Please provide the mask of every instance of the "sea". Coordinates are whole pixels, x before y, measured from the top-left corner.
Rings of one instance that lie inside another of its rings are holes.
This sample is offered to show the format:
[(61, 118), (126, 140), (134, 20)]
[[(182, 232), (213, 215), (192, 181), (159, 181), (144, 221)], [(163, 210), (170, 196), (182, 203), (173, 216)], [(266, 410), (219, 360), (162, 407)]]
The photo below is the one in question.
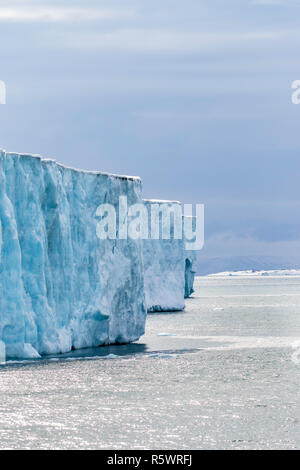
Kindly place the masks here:
[(194, 295), (186, 301), (186, 308), (184, 312), (148, 314), (146, 334), (135, 344), (82, 350), (36, 360), (12, 361), (0, 366), (0, 449), (106, 449), (111, 450), (130, 449), (180, 449), (300, 449), (300, 273), (249, 273), (225, 273), (215, 276), (196, 277)]

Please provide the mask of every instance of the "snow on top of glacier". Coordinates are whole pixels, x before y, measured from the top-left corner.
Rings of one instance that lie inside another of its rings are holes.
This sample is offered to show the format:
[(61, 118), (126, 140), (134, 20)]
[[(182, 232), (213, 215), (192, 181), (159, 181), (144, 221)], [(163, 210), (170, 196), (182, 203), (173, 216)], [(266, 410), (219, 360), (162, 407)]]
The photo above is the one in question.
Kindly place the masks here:
[(55, 159), (45, 158), (37, 154), (32, 154), (13, 152), (7, 152), (3, 149), (0, 149), (0, 153), (4, 153), (5, 155), (18, 156), (28, 158), (35, 158), (39, 159), (43, 163), (50, 163), (55, 164), (60, 167), (69, 170), (82, 173), (94, 175), (100, 175), (125, 180), (129, 180), (136, 181), (141, 183), (141, 178), (138, 176), (120, 175), (107, 172), (98, 171), (92, 170), (87, 170), (79, 169), (65, 165), (56, 161)]

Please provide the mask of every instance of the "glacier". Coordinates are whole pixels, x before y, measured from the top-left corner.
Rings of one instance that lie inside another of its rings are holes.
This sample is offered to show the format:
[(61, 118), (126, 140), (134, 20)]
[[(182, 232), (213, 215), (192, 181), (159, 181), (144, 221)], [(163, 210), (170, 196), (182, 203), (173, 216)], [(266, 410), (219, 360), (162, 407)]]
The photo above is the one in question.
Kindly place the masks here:
[[(110, 344), (127, 343), (137, 340), (145, 333), (146, 312), (180, 311), (185, 309), (185, 299), (192, 294), (197, 258), (195, 251), (187, 250), (184, 229), (186, 217), (182, 217), (181, 203), (177, 201), (142, 200), (142, 187), (140, 178), (73, 169), (36, 155), (19, 154), (0, 151), (0, 345), (5, 344), (7, 357), (30, 358), (50, 354), (66, 353), (71, 350)], [(164, 219), (162, 212), (160, 232), (157, 237), (144, 239), (98, 239), (97, 234), (97, 209), (102, 204), (112, 204), (118, 213), (120, 198), (126, 196), (129, 206), (137, 204), (147, 208), (148, 226), (152, 228), (152, 209), (156, 207), (161, 212), (166, 207), (178, 215), (180, 222), (180, 237), (175, 236), (175, 218)], [(163, 229), (165, 220), (169, 220), (169, 231), (171, 236), (164, 240)]]
[(194, 281), (196, 273), (197, 256), (195, 251), (189, 250), (185, 250), (185, 287), (184, 298), (188, 298), (193, 294), (194, 290)]
[[(111, 203), (117, 208), (119, 196), (126, 195), (130, 204), (141, 203), (141, 182), (139, 178), (76, 170), (37, 156), (0, 151), (0, 340), (5, 343), (7, 357), (38, 357), (45, 354), (62, 353), (75, 349), (115, 343), (127, 343), (138, 339), (145, 331), (146, 311), (144, 289), (143, 240), (99, 240), (96, 234), (96, 210), (101, 203)], [(174, 268), (181, 263), (174, 260)]]
[[(196, 218), (189, 216), (181, 216), (182, 222), (181, 231), (181, 239), (175, 239), (174, 234), (174, 228), (175, 218), (171, 216), (170, 221), (170, 233), (171, 237), (168, 241), (162, 238), (162, 228), (164, 220), (163, 215), (160, 220), (161, 226), (161, 231), (159, 235), (159, 239), (152, 239), (144, 240), (143, 250), (145, 277), (145, 290), (147, 311), (150, 313), (156, 312), (181, 311), (185, 309), (185, 303), (184, 299), (190, 297), (194, 291), (193, 289), (197, 263), (197, 256), (196, 251), (187, 249), (188, 240), (185, 237), (185, 223), (189, 218), (192, 222), (192, 229), (195, 231)], [(154, 199), (144, 199), (144, 203), (147, 209), (149, 218), (148, 225), (151, 226), (151, 207), (157, 206), (159, 211), (163, 207), (167, 207), (171, 210), (169, 214), (177, 209), (182, 213), (181, 203), (178, 201), (173, 201)]]
[[(197, 269), (197, 254), (196, 250), (191, 250), (187, 248), (188, 241), (185, 237), (185, 250), (184, 254), (185, 260), (185, 288), (184, 297), (189, 298), (194, 291), (194, 281)], [(196, 217), (190, 216), (183, 216), (183, 226), (189, 219), (191, 222), (192, 228), (195, 233), (196, 226)], [(184, 236), (186, 236), (186, 233), (184, 229)]]
[[(184, 310), (185, 306), (184, 298), (185, 288), (185, 244), (183, 236), (179, 239), (175, 239), (173, 231), (174, 227), (174, 219), (171, 219), (170, 226), (170, 239), (162, 239), (162, 237), (155, 239), (150, 238), (143, 241), (143, 252), (145, 276), (145, 289), (147, 312), (179, 311)], [(144, 203), (148, 211), (149, 217), (149, 227), (151, 222), (151, 206), (168, 206), (170, 209), (175, 208), (181, 209), (181, 203), (177, 201), (167, 201), (151, 199), (144, 199)]]

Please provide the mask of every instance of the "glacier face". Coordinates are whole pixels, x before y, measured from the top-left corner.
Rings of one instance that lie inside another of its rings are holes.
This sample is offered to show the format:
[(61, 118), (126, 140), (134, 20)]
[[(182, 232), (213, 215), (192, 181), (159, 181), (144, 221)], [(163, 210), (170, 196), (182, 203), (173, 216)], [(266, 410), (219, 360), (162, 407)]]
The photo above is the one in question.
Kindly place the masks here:
[(189, 250), (185, 250), (185, 290), (184, 297), (187, 298), (191, 296), (194, 291), (194, 280), (196, 272), (197, 258), (196, 252), (194, 251)]
[[(184, 297), (187, 298), (191, 296), (194, 291), (194, 280), (197, 269), (197, 252), (194, 250), (190, 250), (186, 249), (186, 246), (188, 241), (185, 237), (185, 249), (184, 255), (185, 259), (185, 288)], [(192, 222), (191, 223), (193, 231), (195, 232), (196, 226), (196, 217), (190, 216), (183, 216), (183, 222), (184, 226), (188, 219)], [(186, 233), (184, 229), (184, 235)]]
[[(169, 239), (164, 239), (160, 236), (159, 240), (153, 239), (144, 240), (143, 250), (145, 277), (145, 287), (146, 303), (148, 312), (171, 311), (179, 311), (184, 310), (185, 306), (184, 300), (185, 284), (185, 258), (184, 239), (174, 239), (174, 235)], [(151, 223), (151, 206), (155, 205), (159, 206), (166, 205), (170, 207), (179, 206), (181, 209), (181, 204), (176, 201), (144, 200), (149, 216), (149, 227)], [(172, 220), (171, 222), (171, 236), (172, 235)]]
[(144, 298), (143, 245), (142, 240), (98, 240), (96, 233), (96, 210), (101, 203), (112, 203), (117, 209), (120, 196), (127, 195), (129, 205), (141, 202), (141, 182), (139, 178), (121, 177), (100, 173), (79, 171), (62, 166), (51, 160), (44, 160), (37, 156), (0, 152), (0, 338), (6, 345), (7, 357), (32, 357), (44, 354), (67, 352), (73, 349), (116, 343), (124, 343), (136, 340), (144, 333), (146, 313)]

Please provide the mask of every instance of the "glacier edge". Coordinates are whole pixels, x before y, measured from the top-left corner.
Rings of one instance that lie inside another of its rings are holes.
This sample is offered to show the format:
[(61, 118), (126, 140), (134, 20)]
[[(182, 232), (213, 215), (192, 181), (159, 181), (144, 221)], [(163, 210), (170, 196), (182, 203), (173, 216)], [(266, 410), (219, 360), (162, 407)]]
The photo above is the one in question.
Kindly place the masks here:
[(105, 173), (83, 171), (69, 168), (50, 160), (36, 156), (0, 151), (0, 339), (5, 342), (7, 357), (31, 357), (46, 354), (67, 352), (73, 349), (116, 343), (126, 343), (136, 340), (144, 333), (146, 314), (144, 294), (144, 279), (142, 253), (142, 242), (138, 240), (99, 240), (96, 235), (96, 209), (100, 204), (109, 202), (117, 207), (119, 196), (126, 195), (130, 205), (141, 202), (141, 178), (112, 175)]

